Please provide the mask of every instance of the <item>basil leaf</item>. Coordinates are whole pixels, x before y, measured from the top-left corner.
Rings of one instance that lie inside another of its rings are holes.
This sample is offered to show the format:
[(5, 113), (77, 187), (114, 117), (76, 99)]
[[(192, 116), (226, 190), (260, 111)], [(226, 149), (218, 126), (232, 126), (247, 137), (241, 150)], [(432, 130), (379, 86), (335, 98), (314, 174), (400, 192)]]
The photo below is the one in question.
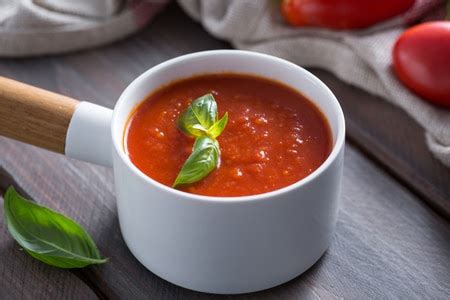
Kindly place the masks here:
[(228, 122), (228, 113), (226, 112), (222, 118), (211, 126), (208, 130), (207, 133), (210, 137), (215, 138), (219, 136), (222, 133), (226, 126)]
[(185, 133), (192, 136), (197, 137), (204, 135), (207, 131), (217, 120), (217, 104), (212, 94), (207, 94), (194, 100), (191, 104), (185, 111), (181, 113), (178, 119), (178, 127)]
[(217, 141), (210, 138), (206, 136), (202, 136), (197, 138), (195, 142), (193, 147), (193, 151), (189, 157), (184, 164), (175, 181), (172, 187), (176, 187), (180, 185), (185, 184), (193, 183), (199, 181), (205, 177), (216, 168), (219, 164), (219, 158), (220, 154), (219, 145)]
[(24, 198), (16, 192), (13, 187), (9, 187), (4, 197), (4, 214), (8, 229), (13, 238), (33, 257), (47, 264), (61, 268), (80, 268), (92, 264), (98, 264), (105, 263), (108, 259), (101, 258), (100, 254), (93, 240), (85, 230), (71, 219), (60, 214), (50, 209), (37, 204)]
[(177, 121), (179, 129), (188, 135), (196, 137), (196, 141), (193, 147), (193, 151), (184, 164), (173, 185), (173, 188), (183, 184), (187, 184), (199, 181), (205, 177), (217, 167), (220, 161), (220, 154), (219, 145), (216, 139), (223, 131), (228, 122), (228, 116), (227, 112), (218, 122), (217, 104), (212, 94), (208, 94), (194, 100), (190, 106), (184, 111), (180, 115)]

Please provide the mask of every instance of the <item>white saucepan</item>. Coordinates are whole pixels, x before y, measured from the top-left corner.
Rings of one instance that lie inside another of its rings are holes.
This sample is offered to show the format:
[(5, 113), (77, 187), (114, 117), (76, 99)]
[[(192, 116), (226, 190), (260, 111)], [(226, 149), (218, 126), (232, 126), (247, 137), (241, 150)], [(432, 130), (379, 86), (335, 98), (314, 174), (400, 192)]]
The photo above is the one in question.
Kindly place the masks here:
[[(251, 52), (232, 50), (218, 50), (185, 55), (162, 63), (145, 72), (131, 83), (122, 94), (113, 110), (86, 102), (82, 102), (0, 77), (0, 134), (58, 152), (77, 159), (113, 167), (120, 227), (126, 244), (138, 260), (152, 272), (164, 279), (177, 285), (199, 291), (215, 293), (245, 293), (269, 288), (283, 283), (299, 275), (309, 268), (324, 254), (330, 243), (336, 222), (342, 173), (345, 132), (344, 116), (339, 103), (327, 86), (306, 70), (280, 58)], [(329, 121), (332, 132), (333, 146), (331, 154), (321, 166), (307, 177), (287, 187), (271, 192), (252, 196), (236, 197), (213, 197), (190, 194), (163, 185), (148, 177), (132, 164), (124, 149), (124, 132), (130, 113), (150, 93), (159, 87), (172, 81), (198, 74), (225, 72), (253, 74), (282, 82), (301, 92), (317, 105)]]

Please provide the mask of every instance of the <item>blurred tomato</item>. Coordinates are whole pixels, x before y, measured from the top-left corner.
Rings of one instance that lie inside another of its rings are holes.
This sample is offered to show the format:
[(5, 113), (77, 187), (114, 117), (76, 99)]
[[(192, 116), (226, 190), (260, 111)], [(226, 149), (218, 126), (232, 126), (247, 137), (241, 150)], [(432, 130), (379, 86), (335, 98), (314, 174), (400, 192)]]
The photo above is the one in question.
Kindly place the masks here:
[(323, 27), (335, 29), (350, 29), (367, 27), (402, 13), (412, 6), (416, 0), (282, 0), (281, 5), (281, 12), (288, 23), (295, 26), (310, 26)]
[(419, 95), (433, 103), (445, 106), (450, 107), (450, 21), (437, 21), (435, 22), (429, 22), (414, 26), (403, 33), (397, 41), (393, 50), (393, 60), (395, 72), (399, 78), (406, 86)]

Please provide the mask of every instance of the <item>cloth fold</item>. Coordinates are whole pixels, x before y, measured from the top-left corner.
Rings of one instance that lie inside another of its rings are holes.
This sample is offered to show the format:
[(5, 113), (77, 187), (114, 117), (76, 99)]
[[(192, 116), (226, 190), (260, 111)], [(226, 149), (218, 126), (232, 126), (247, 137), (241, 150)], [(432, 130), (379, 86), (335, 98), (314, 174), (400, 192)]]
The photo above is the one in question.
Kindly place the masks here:
[(0, 0), (0, 56), (7, 57), (15, 57), (63, 53), (103, 45), (127, 36), (141, 28), (163, 7), (168, 0), (77, 0)]
[(417, 0), (411, 9), (399, 16), (364, 30), (350, 31), (337, 31), (315, 28), (294, 28), (285, 24), (279, 12), (278, 1), (266, 0), (257, 1), (251, 0), (178, 0), (179, 3), (191, 17), (200, 22), (208, 32), (217, 37), (229, 41), (235, 48), (266, 53), (287, 59), (299, 65), (309, 67), (318, 67), (330, 71), (342, 80), (381, 97), (403, 109), (425, 129), (426, 133), (426, 141), (431, 153), (446, 165), (450, 167), (450, 110), (431, 105), (412, 93), (398, 81), (391, 67), (391, 58), (392, 48), (399, 35), (403, 32), (407, 24), (419, 20), (443, 19), (445, 14), (444, 2), (440, 0)]

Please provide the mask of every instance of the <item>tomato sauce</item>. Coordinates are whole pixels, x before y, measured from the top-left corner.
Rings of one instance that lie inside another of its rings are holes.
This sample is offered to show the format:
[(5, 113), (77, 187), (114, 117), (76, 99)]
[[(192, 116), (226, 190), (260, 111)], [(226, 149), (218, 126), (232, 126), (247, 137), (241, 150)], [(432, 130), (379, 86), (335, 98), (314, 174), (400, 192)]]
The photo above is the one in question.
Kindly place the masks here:
[(125, 134), (124, 145), (132, 163), (145, 174), (164, 185), (171, 186), (185, 161), (191, 153), (194, 139), (187, 136), (178, 129), (176, 122), (180, 112), (184, 111), (194, 99), (212, 92), (217, 103), (220, 117), (227, 111), (229, 115), (228, 125), (218, 139), (221, 150), (221, 161), (220, 166), (199, 182), (178, 188), (189, 193), (213, 196), (242, 196), (264, 193), (285, 187), (307, 176), (321, 165), (331, 152), (332, 144), (331, 132), (328, 122), (316, 106), (296, 90), (277, 82), (256, 76), (228, 73), (196, 76), (171, 83), (150, 94), (136, 109), (132, 114)]

